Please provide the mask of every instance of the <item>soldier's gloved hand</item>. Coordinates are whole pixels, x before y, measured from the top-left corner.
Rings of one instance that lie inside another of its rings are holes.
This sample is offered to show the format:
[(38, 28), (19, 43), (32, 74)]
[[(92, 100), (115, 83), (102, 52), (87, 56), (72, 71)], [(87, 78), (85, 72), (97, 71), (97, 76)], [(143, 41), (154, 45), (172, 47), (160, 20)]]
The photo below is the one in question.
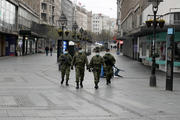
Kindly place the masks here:
[(73, 70), (73, 66), (71, 66), (71, 70)]

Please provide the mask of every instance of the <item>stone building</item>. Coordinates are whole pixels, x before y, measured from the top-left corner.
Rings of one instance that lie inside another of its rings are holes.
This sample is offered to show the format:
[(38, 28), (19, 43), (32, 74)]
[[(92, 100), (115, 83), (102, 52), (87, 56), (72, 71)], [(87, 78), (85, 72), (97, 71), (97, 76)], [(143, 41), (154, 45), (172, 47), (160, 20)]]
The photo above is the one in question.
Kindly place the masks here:
[(148, 4), (147, 1), (141, 0), (118, 0), (118, 2), (117, 2), (119, 6), (120, 14), (118, 10), (119, 18), (119, 22), (118, 24), (120, 28), (119, 27), (119, 31), (120, 37), (117, 39), (124, 40), (123, 51), (124, 55), (126, 55), (135, 59), (138, 59), (137, 42), (138, 42), (136, 37), (131, 37), (135, 35), (133, 34), (136, 33), (138, 29), (142, 24), (142, 14), (143, 10), (147, 7)]
[(51, 25), (56, 26), (57, 24), (57, 20), (59, 19), (61, 12), (61, 0), (18, 0), (23, 2), (30, 7), (37, 13), (40, 15), (40, 23), (43, 24)]
[(92, 32), (98, 34), (100, 34), (102, 31), (103, 22), (103, 18), (102, 14), (93, 14), (92, 21)]
[(88, 30), (88, 11), (85, 9), (79, 6), (77, 6), (76, 9), (76, 21), (80, 29), (81, 27), (85, 30)]
[[(136, 60), (142, 61), (143, 64), (150, 66), (152, 65), (152, 55), (153, 33), (153, 29), (152, 27), (148, 28), (146, 25), (146, 21), (150, 19), (154, 19), (153, 17), (154, 15), (152, 9), (152, 4), (147, 1), (143, 0), (121, 0), (119, 4), (120, 6), (120, 30), (122, 34), (123, 35), (119, 38), (124, 41), (123, 48), (123, 53), (124, 55)], [(175, 43), (174, 42), (175, 48), (175, 58), (174, 69), (176, 72), (180, 72), (179, 70), (180, 68), (180, 35), (179, 37), (180, 31), (180, 5), (176, 3), (179, 1), (177, 0), (173, 0), (175, 1), (164, 1), (162, 2), (158, 5), (157, 20), (165, 20), (165, 25), (162, 29), (158, 25), (157, 28), (156, 32), (155, 49), (155, 53), (159, 55), (159, 56), (160, 57), (156, 58), (156, 63), (160, 70), (166, 71), (165, 70), (166, 56), (166, 52), (167, 46), (166, 41), (168, 37), (167, 34), (167, 28), (174, 26), (176, 28)]]
[(74, 8), (73, 10), (73, 4), (71, 0), (61, 0), (61, 5), (62, 11), (65, 15), (68, 21), (67, 24), (66, 29), (71, 30), (72, 30), (73, 16), (74, 10), (73, 12)]
[(115, 29), (116, 23), (115, 19), (109, 17), (101, 14), (93, 14), (92, 21), (92, 32), (93, 32), (97, 34), (103, 33), (102, 32), (103, 30), (110, 33), (111, 34), (113, 34)]
[(92, 32), (92, 11), (91, 11), (87, 13), (88, 15), (88, 21), (87, 30), (91, 32)]
[(18, 22), (17, 24), (18, 18), (17, 14), (18, 12), (18, 2), (15, 0), (0, 0), (0, 57), (3, 56), (15, 56), (16, 54), (16, 44), (18, 36)]

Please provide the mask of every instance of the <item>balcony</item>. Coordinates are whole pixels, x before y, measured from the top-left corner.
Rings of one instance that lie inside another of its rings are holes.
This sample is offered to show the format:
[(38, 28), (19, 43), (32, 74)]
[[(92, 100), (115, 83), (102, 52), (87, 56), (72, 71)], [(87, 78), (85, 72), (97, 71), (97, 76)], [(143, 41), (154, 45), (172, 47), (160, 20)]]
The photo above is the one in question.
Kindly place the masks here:
[(45, 22), (47, 22), (47, 15), (45, 13), (41, 13), (41, 20)]
[(41, 9), (41, 13), (47, 14), (47, 9)]

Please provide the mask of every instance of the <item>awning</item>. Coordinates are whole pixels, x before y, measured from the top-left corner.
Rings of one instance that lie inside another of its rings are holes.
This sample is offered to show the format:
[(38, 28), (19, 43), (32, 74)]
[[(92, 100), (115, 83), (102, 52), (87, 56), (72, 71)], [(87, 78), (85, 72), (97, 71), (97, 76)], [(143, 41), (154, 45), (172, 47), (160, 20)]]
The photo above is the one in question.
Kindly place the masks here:
[(41, 38), (45, 38), (45, 36), (40, 35), (31, 31), (32, 30), (20, 30), (19, 33), (19, 35), (23, 36), (27, 36)]

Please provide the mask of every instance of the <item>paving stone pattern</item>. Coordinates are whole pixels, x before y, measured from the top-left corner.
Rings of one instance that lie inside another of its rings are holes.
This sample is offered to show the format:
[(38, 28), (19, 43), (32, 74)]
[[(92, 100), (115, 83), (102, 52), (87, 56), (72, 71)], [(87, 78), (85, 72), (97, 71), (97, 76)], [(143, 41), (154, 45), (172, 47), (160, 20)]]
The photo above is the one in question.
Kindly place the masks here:
[(56, 61), (56, 55), (46, 57), (44, 54), (36, 54), (38, 55), (33, 55), (21, 57), (8, 57), (4, 59), (0, 59), (0, 120), (180, 120), (180, 75), (175, 75), (174, 84), (174, 92), (164, 91), (165, 83), (165, 73), (157, 71), (157, 83), (158, 87), (154, 88), (149, 87), (150, 68), (146, 67), (139, 63), (123, 56), (115, 56), (117, 60), (116, 66), (126, 71), (121, 73), (125, 78), (113, 78), (112, 85), (106, 87), (106, 83), (105, 79), (101, 79), (99, 86), (101, 86), (99, 90), (94, 90), (93, 74), (86, 71), (83, 89), (75, 90), (75, 70), (71, 71), (70, 80), (70, 86), (68, 87), (60, 85), (60, 75)]

